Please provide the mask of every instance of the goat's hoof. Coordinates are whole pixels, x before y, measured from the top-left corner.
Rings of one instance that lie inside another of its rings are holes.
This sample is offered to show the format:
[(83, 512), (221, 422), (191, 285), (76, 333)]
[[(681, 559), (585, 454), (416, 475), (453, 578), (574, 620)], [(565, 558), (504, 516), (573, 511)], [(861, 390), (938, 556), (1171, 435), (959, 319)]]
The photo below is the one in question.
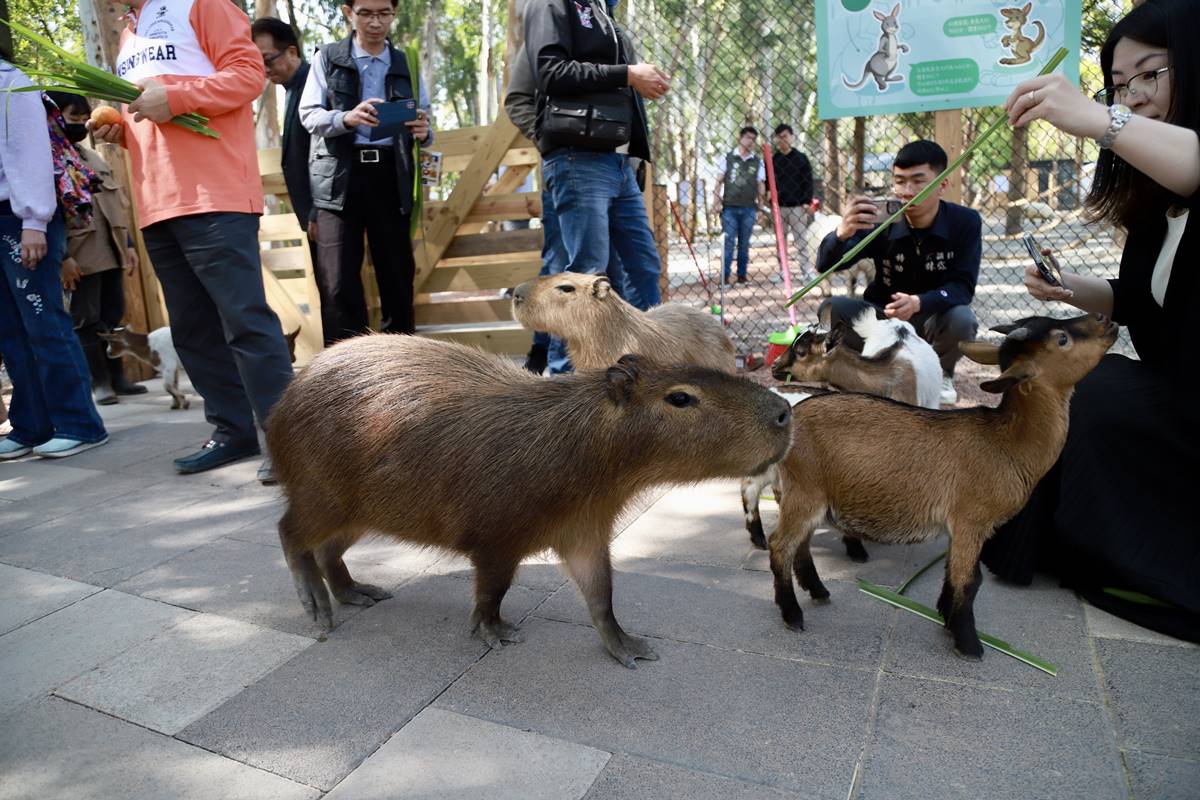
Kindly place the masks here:
[(805, 630), (802, 611), (795, 614), (789, 614), (785, 612), (783, 615), (783, 620), (786, 626), (791, 630), (799, 632)]
[(956, 646), (954, 649), (956, 655), (964, 660), (974, 662), (981, 662), (983, 657), (982, 648), (978, 654), (965, 652)]
[(827, 591), (824, 595), (818, 596), (812, 596), (812, 600), (814, 605), (827, 605), (831, 603), (830, 596)]
[(869, 559), (869, 555), (861, 541), (854, 539), (843, 538), (843, 541), (847, 555), (853, 562), (860, 563), (866, 563)]

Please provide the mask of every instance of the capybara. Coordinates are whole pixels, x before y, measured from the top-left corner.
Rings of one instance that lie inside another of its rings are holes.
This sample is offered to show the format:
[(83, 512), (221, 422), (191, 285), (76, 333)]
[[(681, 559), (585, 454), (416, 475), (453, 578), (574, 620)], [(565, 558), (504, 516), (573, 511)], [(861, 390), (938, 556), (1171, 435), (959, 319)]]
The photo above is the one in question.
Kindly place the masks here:
[(476, 601), (471, 620), (475, 633), (492, 647), (521, 640), (515, 627), (500, 618), (500, 605), (522, 558), (549, 549), (557, 552), (579, 588), (607, 651), (626, 667), (656, 656), (646, 642), (623, 632), (612, 613), (609, 545), (615, 518), (634, 495), (655, 484), (690, 482), (757, 471), (783, 458), (790, 443), (791, 411), (788, 402), (747, 380), (705, 368), (656, 366), (644, 359), (625, 357), (607, 369), (582, 371), (553, 380), (537, 378), (509, 360), (462, 345), (399, 335), (368, 335), (344, 341), (318, 354), (290, 385), (270, 416), (267, 441), (288, 506), (279, 524), (281, 542), (303, 606), (327, 628), (333, 627), (330, 594), (341, 602), (368, 605), (389, 596), (383, 589), (354, 582), (341, 558), (349, 546), (370, 532), (467, 555), (475, 567)]

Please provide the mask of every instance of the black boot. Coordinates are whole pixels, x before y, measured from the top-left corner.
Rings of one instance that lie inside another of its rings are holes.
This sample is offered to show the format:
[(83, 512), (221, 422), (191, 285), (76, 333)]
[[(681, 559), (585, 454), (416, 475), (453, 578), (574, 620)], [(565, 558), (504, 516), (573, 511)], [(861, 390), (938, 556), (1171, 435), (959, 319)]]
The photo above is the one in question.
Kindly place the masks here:
[(119, 402), (116, 394), (113, 389), (111, 379), (107, 368), (104, 350), (105, 345), (101, 342), (90, 342), (83, 347), (91, 376), (94, 401), (98, 405), (111, 405)]
[(124, 374), (123, 361), (119, 358), (106, 358), (107, 370), (111, 380), (111, 386), (117, 395), (139, 395), (148, 392), (147, 387), (129, 381)]
[(547, 367), (547, 360), (548, 356), (547, 347), (539, 344), (533, 344), (528, 354), (524, 366), (525, 369), (537, 375), (541, 375)]

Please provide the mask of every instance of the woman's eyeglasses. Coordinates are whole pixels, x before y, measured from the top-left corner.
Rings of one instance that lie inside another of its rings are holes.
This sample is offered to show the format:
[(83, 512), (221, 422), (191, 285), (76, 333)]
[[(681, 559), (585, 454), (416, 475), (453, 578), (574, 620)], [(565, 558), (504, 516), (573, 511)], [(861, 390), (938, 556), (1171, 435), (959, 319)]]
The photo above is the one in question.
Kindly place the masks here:
[(1114, 102), (1123, 102), (1130, 98), (1142, 98), (1149, 100), (1155, 96), (1158, 88), (1158, 76), (1170, 69), (1169, 66), (1153, 70), (1149, 70), (1131, 77), (1128, 82), (1105, 88), (1095, 93), (1092, 97), (1099, 103), (1110, 105)]

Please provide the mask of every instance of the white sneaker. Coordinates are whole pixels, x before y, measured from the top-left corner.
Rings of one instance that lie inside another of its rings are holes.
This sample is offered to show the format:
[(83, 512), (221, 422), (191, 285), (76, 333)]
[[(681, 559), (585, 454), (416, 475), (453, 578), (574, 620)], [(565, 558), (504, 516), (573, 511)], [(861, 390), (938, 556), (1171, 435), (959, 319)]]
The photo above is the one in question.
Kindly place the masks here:
[(958, 397), (954, 384), (952, 376), (944, 376), (942, 382), (940, 396), (940, 403), (943, 405), (956, 405)]

